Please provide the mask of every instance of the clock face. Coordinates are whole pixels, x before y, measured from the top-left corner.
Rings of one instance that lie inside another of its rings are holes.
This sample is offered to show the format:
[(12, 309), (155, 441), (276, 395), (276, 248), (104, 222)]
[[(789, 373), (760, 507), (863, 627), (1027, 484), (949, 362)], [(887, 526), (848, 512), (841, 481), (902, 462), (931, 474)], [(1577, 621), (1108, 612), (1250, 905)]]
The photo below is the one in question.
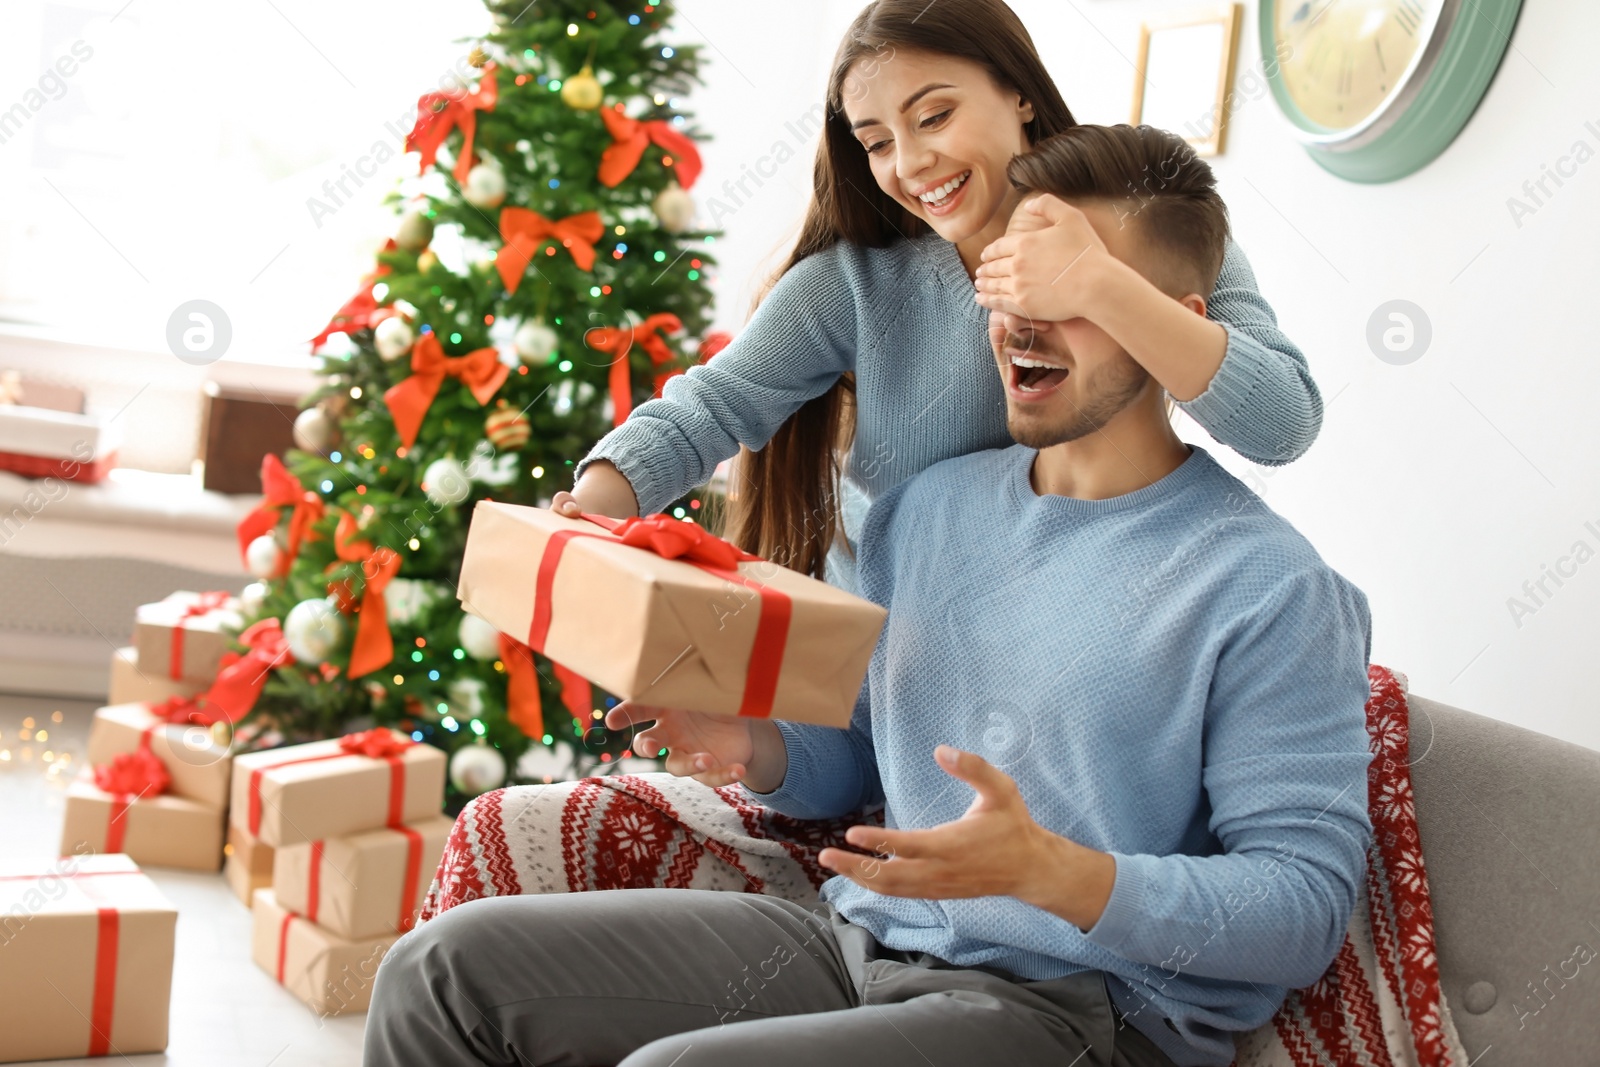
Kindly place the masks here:
[(1276, 4), (1273, 31), (1281, 57), (1281, 85), (1305, 118), (1331, 132), (1349, 130), (1374, 116), (1395, 93), (1434, 29), (1443, 0), (1282, 0)]

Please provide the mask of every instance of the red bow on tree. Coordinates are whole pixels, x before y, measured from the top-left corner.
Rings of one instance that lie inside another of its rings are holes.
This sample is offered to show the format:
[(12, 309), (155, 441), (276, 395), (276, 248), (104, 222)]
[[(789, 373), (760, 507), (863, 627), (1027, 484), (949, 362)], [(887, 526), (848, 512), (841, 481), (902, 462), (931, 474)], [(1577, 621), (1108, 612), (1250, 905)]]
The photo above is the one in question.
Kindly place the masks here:
[(507, 677), (507, 717), (510, 722), (535, 741), (541, 741), (544, 733), (541, 696), (531, 650), (525, 645), (502, 633), (500, 637), (501, 660), (505, 666)]
[(679, 186), (687, 190), (692, 187), (701, 172), (702, 162), (694, 142), (687, 136), (673, 129), (668, 122), (659, 120), (643, 121), (630, 118), (623, 113), (621, 103), (601, 111), (602, 119), (616, 142), (603, 152), (599, 170), (599, 179), (606, 187), (615, 187), (635, 170), (648, 144), (653, 142), (671, 155)]
[[(585, 343), (594, 350), (611, 353), (613, 357), (609, 377), (609, 385), (614, 411), (614, 425), (621, 426), (632, 409), (632, 389), (631, 368), (628, 356), (634, 344), (638, 344), (649, 356), (653, 365), (657, 368), (673, 359), (673, 354), (659, 331), (675, 332), (682, 329), (682, 322), (675, 314), (664, 313), (651, 316), (636, 327), (598, 328), (589, 330), (585, 335)], [(664, 382), (682, 371), (673, 370), (656, 373), (654, 395), (660, 396)]]
[(668, 559), (681, 559), (726, 570), (734, 570), (740, 562), (758, 561), (760, 557), (745, 552), (732, 543), (714, 535), (700, 525), (659, 513), (646, 517), (631, 517), (616, 524), (610, 530), (623, 544), (648, 551)]
[(429, 93), (419, 98), (417, 119), (405, 142), (406, 151), (421, 151), (420, 174), (435, 161), (437, 151), (451, 130), (460, 127), (463, 139), (453, 173), (458, 183), (464, 182), (472, 165), (477, 113), (481, 111), (493, 111), (497, 102), (496, 64), (490, 63), (483, 68), (477, 90), (473, 92)]
[(574, 261), (582, 270), (592, 271), (596, 256), (594, 245), (604, 236), (605, 228), (600, 215), (592, 210), (553, 222), (536, 212), (524, 208), (509, 207), (501, 209), (500, 228), (503, 244), (496, 256), (496, 267), (508, 292), (515, 293), (532, 259), (546, 239), (557, 239), (570, 253)]
[(168, 721), (187, 721), (206, 726), (221, 720), (236, 722), (252, 709), (272, 670), (295, 661), (289, 651), (278, 618), (268, 618), (259, 621), (242, 632), (238, 639), (248, 647), (243, 655), (231, 652), (224, 655), (218, 675), (211, 687), (192, 707), (167, 708)]
[[(379, 307), (372, 290), (379, 279), (392, 272), (388, 265), (380, 263), (364, 281), (362, 289), (334, 314), (330, 321), (311, 342), (313, 349), (325, 343), (334, 332), (350, 334), (360, 329), (374, 327), (383, 320), (398, 314), (393, 307)], [(392, 238), (386, 241), (382, 251), (393, 251), (399, 247)]]
[(728, 346), (733, 341), (733, 334), (723, 331), (716, 331), (706, 335), (699, 348), (699, 358), (701, 363), (705, 363)]
[(400, 755), (408, 748), (416, 744), (412, 739), (402, 737), (390, 730), (382, 727), (345, 735), (339, 739), (340, 748), (347, 754), (356, 754), (375, 758), (386, 759)]
[(169, 788), (171, 781), (169, 773), (161, 761), (149, 748), (141, 746), (133, 752), (117, 754), (109, 764), (96, 765), (93, 769), (93, 779), (96, 787), (107, 793), (139, 797), (160, 795)]
[(293, 507), (289, 524), (287, 548), (281, 556), (278, 569), (271, 577), (280, 578), (287, 574), (303, 540), (317, 540), (317, 535), (312, 527), (324, 514), (324, 502), (314, 493), (306, 490), (275, 454), (269, 453), (263, 457), (261, 473), (263, 492), (263, 502), (240, 522), (236, 530), (242, 558), (246, 556), (249, 544), (258, 537), (271, 533), (277, 527), (283, 507)]
[(417, 341), (412, 350), (412, 375), (386, 391), (384, 397), (404, 446), (408, 449), (413, 445), (425, 417), (446, 376), (455, 377), (467, 386), (480, 405), (487, 404), (507, 378), (510, 369), (499, 361), (498, 352), (492, 348), (478, 349), (463, 357), (446, 357), (436, 334), (428, 331)]
[(401, 560), (396, 551), (385, 546), (374, 548), (369, 541), (355, 539), (358, 529), (355, 517), (347, 511), (341, 513), (335, 535), (335, 550), (339, 560), (361, 563), (364, 585), (361, 603), (357, 609), (357, 627), (347, 670), (347, 677), (356, 678), (387, 665), (393, 660), (393, 644), (386, 613), (385, 588), (400, 570)]

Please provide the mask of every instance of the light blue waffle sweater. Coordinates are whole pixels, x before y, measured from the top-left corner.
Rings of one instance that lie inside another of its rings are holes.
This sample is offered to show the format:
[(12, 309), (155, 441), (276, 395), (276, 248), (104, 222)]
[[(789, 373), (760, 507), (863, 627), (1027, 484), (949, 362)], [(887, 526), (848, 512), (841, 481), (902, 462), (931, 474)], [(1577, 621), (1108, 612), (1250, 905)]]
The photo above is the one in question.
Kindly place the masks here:
[(885, 896), (836, 875), (821, 888), (823, 897), (889, 947), (929, 952), (963, 967), (987, 963), (1035, 980), (1100, 968), (1117, 1006), (1180, 1065), (1227, 1065), (1234, 1054), (1233, 1035), (1268, 1021), (1288, 992), (1319, 979), (1341, 945), (1361, 890), (1372, 829), (1367, 808), (1369, 614), (1365, 595), (1327, 566), (1304, 538), (1198, 447), (1174, 473), (1134, 493), (1099, 501), (1035, 494), (1028, 476), (1037, 451), (1017, 445), (942, 462), (877, 499), (862, 531), (858, 576), (864, 594), (890, 611), (849, 730), (779, 722), (789, 759), (785, 779), (774, 793), (744, 793), (791, 817), (830, 819), (883, 801), (888, 827), (927, 828), (961, 819), (975, 794), (932, 758), (940, 742), (980, 754), (1017, 781), (1032, 817), (1047, 830), (1115, 857), (1115, 884), (1105, 911), (1089, 931), (1009, 896), (933, 901)]
[[(954, 245), (931, 233), (878, 249), (843, 243), (809, 257), (783, 276), (736, 339), (713, 360), (667, 382), (662, 397), (639, 406), (624, 424), (604, 437), (574, 471), (601, 457), (614, 463), (634, 488), (641, 514), (652, 514), (709, 479), (718, 463), (736, 455), (741, 444), (758, 450), (801, 404), (825, 391), (847, 370), (857, 375), (857, 420), (853, 446), (845, 468), (844, 526), (852, 547), (868, 504), (881, 493), (940, 460), (1009, 445), (1003, 388), (989, 347), (988, 312), (974, 301), (974, 289)], [(1225, 360), (1205, 392), (1180, 406), (1218, 440), (1255, 462), (1277, 466), (1295, 460), (1312, 444), (1321, 426), (1322, 400), (1302, 354), (1280, 330), (1243, 253), (1231, 241), (1207, 313), (1230, 333)], [(837, 541), (827, 564), (829, 582), (854, 590), (852, 554)]]

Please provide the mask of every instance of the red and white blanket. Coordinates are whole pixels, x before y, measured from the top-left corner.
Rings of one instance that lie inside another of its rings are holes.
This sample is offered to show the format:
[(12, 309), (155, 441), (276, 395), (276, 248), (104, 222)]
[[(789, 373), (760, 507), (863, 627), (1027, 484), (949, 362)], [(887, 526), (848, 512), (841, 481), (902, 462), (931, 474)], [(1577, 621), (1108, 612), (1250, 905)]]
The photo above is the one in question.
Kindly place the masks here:
[[(851, 824), (883, 824), (882, 808), (843, 819), (820, 821), (795, 820), (745, 800), (737, 786), (714, 789), (664, 772), (596, 777), (542, 786), (512, 787), (483, 795), (469, 804), (457, 822), (421, 912), (423, 920), (477, 897), (635, 887), (698, 888), (769, 894), (811, 905), (830, 872), (815, 861), (822, 847), (845, 847), (844, 832)], [(1236, 1067), (1466, 1067), (1467, 1059), (1440, 989), (1429, 893), (1412, 797), (1408, 750), (1409, 721), (1403, 677), (1376, 665), (1369, 670), (1368, 730), (1375, 756), (1369, 768), (1369, 808), (1375, 835), (1369, 853), (1366, 901), (1353, 912), (1345, 943), (1324, 976), (1311, 987), (1291, 992), (1271, 1022), (1238, 1038)]]

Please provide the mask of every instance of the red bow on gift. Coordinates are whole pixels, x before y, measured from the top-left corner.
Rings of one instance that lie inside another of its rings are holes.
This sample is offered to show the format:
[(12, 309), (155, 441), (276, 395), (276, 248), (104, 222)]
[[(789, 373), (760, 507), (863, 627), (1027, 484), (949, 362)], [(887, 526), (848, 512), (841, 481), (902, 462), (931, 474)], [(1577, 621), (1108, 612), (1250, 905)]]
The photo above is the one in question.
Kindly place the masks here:
[(393, 644), (387, 618), (385, 590), (400, 568), (401, 560), (396, 551), (385, 546), (374, 548), (369, 541), (355, 539), (358, 529), (355, 517), (346, 511), (341, 514), (335, 536), (335, 550), (339, 560), (361, 563), (364, 582), (362, 600), (358, 610), (357, 627), (347, 670), (347, 677), (356, 678), (387, 665), (393, 660)]
[(389, 729), (380, 727), (346, 735), (339, 739), (339, 744), (344, 753), (361, 755), (373, 758), (387, 759), (401, 755), (404, 751), (417, 743), (410, 739), (401, 737)]
[(508, 292), (515, 293), (534, 255), (545, 240), (556, 239), (568, 250), (574, 261), (582, 270), (592, 271), (596, 256), (594, 245), (604, 236), (605, 228), (600, 215), (592, 210), (554, 222), (535, 212), (524, 208), (508, 207), (501, 210), (500, 228), (503, 244), (496, 256), (496, 267)]
[(646, 550), (668, 559), (683, 559), (727, 570), (734, 570), (740, 562), (758, 561), (760, 557), (745, 552), (732, 543), (713, 534), (700, 525), (659, 513), (646, 517), (630, 517), (613, 526), (610, 531), (625, 545)]
[(652, 141), (672, 156), (678, 183), (684, 189), (691, 188), (701, 172), (702, 162), (694, 142), (687, 136), (673, 129), (668, 122), (659, 120), (643, 121), (630, 118), (623, 113), (621, 103), (601, 111), (603, 120), (615, 143), (604, 151), (599, 168), (599, 179), (606, 187), (615, 187), (635, 170), (648, 144)]
[(451, 130), (460, 127), (463, 139), (453, 173), (458, 183), (465, 182), (472, 163), (477, 113), (481, 111), (493, 111), (497, 102), (496, 64), (490, 63), (483, 68), (478, 88), (475, 92), (429, 93), (419, 98), (417, 119), (405, 142), (406, 151), (421, 151), (420, 174), (435, 161), (437, 151)]
[(96, 765), (93, 769), (93, 777), (96, 787), (107, 793), (140, 797), (158, 795), (166, 791), (171, 783), (170, 775), (161, 760), (148, 748), (141, 747), (132, 752), (115, 755), (109, 764)]
[[(632, 409), (631, 367), (627, 356), (636, 342), (648, 355), (653, 365), (659, 367), (675, 357), (659, 331), (675, 332), (682, 329), (682, 322), (675, 314), (663, 313), (651, 316), (634, 328), (598, 328), (589, 330), (585, 335), (585, 343), (594, 350), (613, 354), (609, 377), (609, 385), (614, 411), (614, 425), (621, 426)], [(664, 382), (682, 371), (682, 369), (656, 373), (654, 395), (660, 396)]]
[(316, 494), (306, 490), (275, 454), (269, 453), (263, 457), (261, 474), (263, 490), (263, 502), (238, 524), (237, 533), (242, 559), (253, 540), (271, 532), (277, 525), (283, 507), (292, 507), (288, 535), (288, 548), (282, 555), (275, 578), (286, 576), (302, 541), (318, 539), (312, 527), (324, 514), (324, 503)]
[(268, 618), (259, 621), (242, 632), (239, 639), (248, 649), (243, 655), (231, 652), (224, 655), (218, 675), (211, 687), (192, 708), (167, 708), (168, 721), (187, 721), (206, 726), (223, 719), (234, 723), (252, 709), (264, 686), (270, 671), (295, 661), (288, 648), (278, 618)]
[(510, 368), (499, 362), (498, 352), (492, 348), (478, 349), (463, 357), (446, 357), (436, 334), (428, 331), (417, 341), (412, 350), (412, 375), (386, 391), (384, 397), (403, 445), (408, 449), (413, 445), (425, 417), (446, 376), (459, 378), (480, 405), (486, 405), (506, 380)]
[[(380, 322), (397, 314), (395, 308), (379, 306), (373, 294), (373, 289), (378, 280), (392, 271), (388, 265), (380, 263), (371, 275), (364, 280), (363, 288), (344, 305), (316, 337), (310, 341), (313, 349), (325, 343), (334, 332), (351, 334), (360, 329), (374, 327)], [(383, 250), (392, 251), (399, 247), (392, 238), (386, 241)]]

